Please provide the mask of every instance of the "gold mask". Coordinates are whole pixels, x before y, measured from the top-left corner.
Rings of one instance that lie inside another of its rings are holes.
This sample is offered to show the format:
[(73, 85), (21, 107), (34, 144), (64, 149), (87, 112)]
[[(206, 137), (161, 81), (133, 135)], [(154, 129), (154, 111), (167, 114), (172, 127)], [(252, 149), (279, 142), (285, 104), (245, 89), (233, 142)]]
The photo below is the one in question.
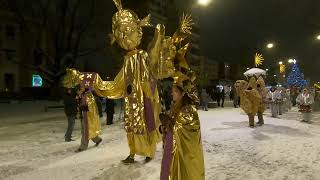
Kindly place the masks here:
[(141, 21), (138, 17), (133, 11), (125, 9), (122, 8), (121, 0), (113, 0), (116, 6), (117, 6), (118, 12), (115, 13), (112, 18), (112, 34), (111, 39), (112, 37), (112, 43), (117, 42), (123, 49), (128, 50), (132, 50), (136, 48), (141, 43), (142, 35), (143, 35), (141, 27), (146, 26), (151, 26), (150, 21), (150, 15), (149, 15)]

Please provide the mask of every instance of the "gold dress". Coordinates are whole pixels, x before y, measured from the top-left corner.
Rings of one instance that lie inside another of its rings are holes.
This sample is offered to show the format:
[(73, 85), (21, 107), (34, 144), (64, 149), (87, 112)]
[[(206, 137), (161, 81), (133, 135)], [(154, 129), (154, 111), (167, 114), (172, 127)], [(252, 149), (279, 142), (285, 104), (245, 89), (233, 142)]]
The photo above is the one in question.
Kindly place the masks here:
[(161, 170), (161, 180), (204, 180), (205, 178), (203, 151), (201, 138), (200, 123), (197, 111), (195, 106), (191, 105), (187, 105), (182, 107), (176, 118), (174, 119), (175, 123), (172, 130), (169, 129), (166, 135), (165, 146)]
[(83, 103), (87, 104), (88, 108), (88, 111), (86, 111), (82, 112), (82, 114), (83, 120), (81, 121), (83, 129), (83, 134), (82, 138), (84, 138), (88, 140), (95, 138), (101, 133), (101, 128), (100, 119), (95, 99), (92, 93), (90, 92), (86, 92), (82, 95), (83, 100), (82, 104)]

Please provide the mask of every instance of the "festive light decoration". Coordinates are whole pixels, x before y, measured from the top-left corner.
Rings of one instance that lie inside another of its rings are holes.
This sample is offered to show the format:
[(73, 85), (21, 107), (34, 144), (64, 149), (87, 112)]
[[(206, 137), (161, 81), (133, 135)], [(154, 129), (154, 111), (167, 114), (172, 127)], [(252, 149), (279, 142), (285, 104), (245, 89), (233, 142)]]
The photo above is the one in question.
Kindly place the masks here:
[(292, 70), (289, 75), (287, 81), (287, 83), (289, 86), (304, 87), (308, 85), (308, 81), (304, 79), (303, 75), (304, 74), (300, 72), (300, 67), (299, 69), (298, 64), (294, 64), (292, 68)]
[(285, 72), (286, 68), (285, 64), (280, 64), (280, 72), (281, 74)]
[(262, 55), (263, 54), (256, 53), (255, 56), (255, 66), (257, 67), (261, 65), (262, 65), (262, 64), (264, 60), (264, 59)]

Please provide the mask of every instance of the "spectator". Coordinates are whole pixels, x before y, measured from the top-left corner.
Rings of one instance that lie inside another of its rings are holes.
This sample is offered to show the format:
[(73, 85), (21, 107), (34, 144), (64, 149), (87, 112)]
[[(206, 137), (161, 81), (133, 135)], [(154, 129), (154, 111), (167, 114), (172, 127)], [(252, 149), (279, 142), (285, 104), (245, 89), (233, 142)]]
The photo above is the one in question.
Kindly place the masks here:
[(114, 100), (110, 99), (106, 99), (106, 107), (105, 111), (107, 116), (106, 121), (106, 125), (112, 125), (113, 123), (114, 116), (115, 110), (115, 104)]
[(73, 141), (72, 138), (72, 134), (74, 127), (75, 121), (77, 114), (77, 105), (76, 94), (73, 89), (66, 89), (63, 97), (64, 101), (64, 110), (67, 117), (68, 123), (67, 132), (66, 130), (65, 137), (65, 141), (68, 142)]

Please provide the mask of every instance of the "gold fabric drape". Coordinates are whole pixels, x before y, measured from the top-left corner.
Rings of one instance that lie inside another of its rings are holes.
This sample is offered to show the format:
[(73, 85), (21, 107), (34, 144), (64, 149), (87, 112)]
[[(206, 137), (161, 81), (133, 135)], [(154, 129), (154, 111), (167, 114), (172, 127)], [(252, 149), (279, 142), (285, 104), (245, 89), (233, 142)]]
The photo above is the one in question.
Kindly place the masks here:
[(89, 92), (87, 92), (86, 95), (86, 99), (88, 106), (89, 111), (87, 112), (88, 128), (88, 139), (92, 139), (96, 137), (101, 133), (101, 129), (100, 118), (99, 116), (97, 107), (94, 96)]
[(204, 163), (202, 142), (201, 138), (200, 123), (197, 111), (195, 106), (188, 105), (183, 107), (178, 115), (175, 120), (175, 123), (173, 131), (173, 156), (170, 175), (169, 180), (205, 180), (205, 174)]

